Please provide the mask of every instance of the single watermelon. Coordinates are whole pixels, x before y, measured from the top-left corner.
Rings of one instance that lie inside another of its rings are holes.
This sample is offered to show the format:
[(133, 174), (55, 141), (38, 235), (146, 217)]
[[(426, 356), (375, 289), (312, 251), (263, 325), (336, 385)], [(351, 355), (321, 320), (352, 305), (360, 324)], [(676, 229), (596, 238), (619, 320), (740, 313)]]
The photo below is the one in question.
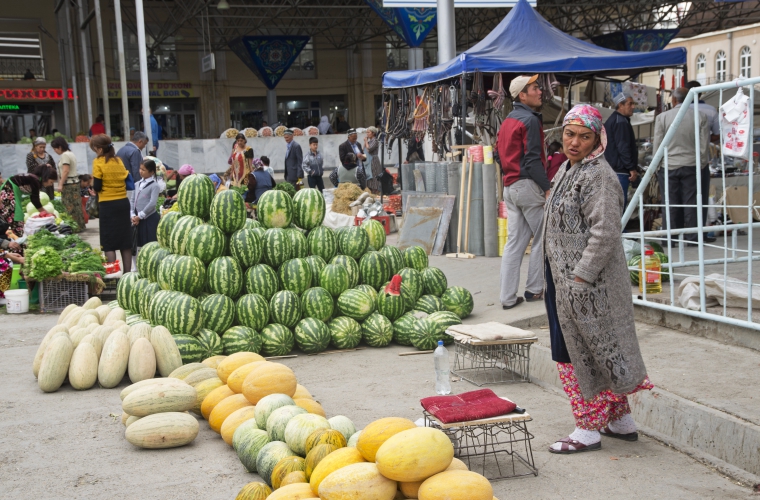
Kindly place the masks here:
[(422, 274), (413, 268), (408, 267), (403, 269), (398, 273), (402, 278), (402, 289), (406, 288), (410, 291), (410, 295), (412, 299), (412, 307), (423, 293), (424, 285), (424, 280)]
[(167, 305), (165, 315), (165, 324), (162, 326), (166, 326), (172, 334), (176, 334), (195, 335), (201, 329), (203, 322), (203, 315), (202, 308), (198, 300), (184, 293), (179, 293), (172, 297)]
[(169, 285), (172, 290), (179, 291), (187, 294), (196, 297), (202, 292), (206, 277), (206, 269), (202, 261), (196, 257), (186, 256), (179, 256), (173, 263), (169, 276)]
[(331, 228), (324, 226), (319, 226), (309, 232), (307, 240), (308, 249), (310, 254), (320, 256), (325, 262), (329, 262), (337, 253), (338, 247), (338, 241), (334, 232)]
[(376, 290), (386, 283), (390, 277), (390, 266), (385, 258), (382, 254), (376, 251), (364, 253), (359, 263), (360, 277), (361, 283), (369, 285)]
[(441, 300), (446, 310), (454, 313), (462, 319), (470, 315), (474, 307), (474, 302), (471, 293), (465, 288), (458, 286), (454, 286), (447, 289), (441, 296)]
[(385, 229), (382, 223), (374, 219), (366, 219), (361, 226), (363, 230), (367, 232), (369, 239), (369, 244), (376, 250), (380, 250), (386, 244), (386, 234)]
[(322, 257), (315, 255), (310, 255), (305, 259), (310, 266), (311, 271), (312, 275), (312, 286), (319, 286), (319, 276), (322, 270), (326, 265), (326, 263)]
[(225, 331), (221, 339), (224, 355), (230, 355), (239, 352), (249, 352), (260, 353), (263, 342), (261, 337), (254, 329), (244, 326), (235, 326)]
[(236, 307), (234, 301), (230, 298), (221, 294), (213, 294), (203, 297), (200, 301), (203, 313), (203, 327), (216, 332), (224, 332), (231, 327), (235, 319)]
[(174, 262), (182, 256), (174, 254), (168, 254), (158, 266), (157, 275), (157, 282), (163, 290), (171, 290), (170, 279), (174, 266)]
[(235, 310), (238, 324), (260, 331), (269, 322), (269, 303), (265, 298), (257, 294), (246, 294), (238, 299)]
[(339, 297), (337, 301), (338, 308), (341, 314), (356, 320), (361, 321), (365, 320), (369, 315), (373, 313), (375, 309), (375, 305), (371, 297), (366, 293), (356, 289), (350, 289), (343, 292)]
[(360, 270), (358, 265), (355, 259), (346, 255), (336, 255), (330, 262), (330, 264), (335, 264), (345, 268), (348, 273), (349, 279), (349, 288), (354, 288), (359, 284)]
[(420, 318), (416, 324), (416, 330), (412, 333), (411, 338), (412, 344), (420, 350), (433, 350), (437, 345), (439, 338), (439, 329), (437, 324), (428, 318)]
[(150, 302), (153, 296), (161, 290), (159, 284), (150, 282), (141, 290), (141, 294), (138, 298), (139, 304), (139, 311), (142, 316), (147, 319), (150, 319)]
[(213, 183), (209, 177), (202, 174), (193, 174), (183, 179), (177, 191), (177, 203), (181, 213), (185, 215), (190, 215), (198, 217), (202, 219), (208, 219), (211, 205), (214, 197), (215, 191)]
[(349, 256), (356, 260), (360, 258), (367, 250), (370, 243), (368, 233), (358, 226), (355, 226), (342, 231), (339, 237), (338, 242), (340, 252), (344, 255)]
[(291, 291), (285, 290), (275, 293), (271, 300), (269, 305), (270, 311), (270, 319), (272, 323), (276, 323), (291, 328), (295, 327), (302, 317), (301, 304), (298, 295)]
[(203, 328), (199, 330), (197, 337), (203, 351), (202, 354), (202, 359), (206, 359), (213, 356), (222, 355), (223, 351), (222, 343), (221, 339), (217, 333), (211, 330)]
[(324, 322), (328, 321), (332, 318), (334, 310), (334, 300), (328, 291), (320, 287), (314, 287), (305, 291), (301, 298), (304, 318), (314, 318)]
[(204, 349), (199, 339), (194, 336), (182, 334), (171, 334), (178, 348), (183, 364), (196, 363), (203, 360)]
[(212, 261), (208, 267), (207, 278), (207, 284), (210, 292), (226, 295), (234, 300), (239, 296), (243, 288), (243, 273), (237, 261), (231, 257), (220, 257)]
[(264, 356), (278, 356), (287, 355), (293, 348), (295, 342), (293, 334), (289, 328), (281, 324), (271, 323), (262, 329), (261, 333), (262, 343), (262, 347), (261, 351)]
[(160, 264), (170, 255), (172, 255), (169, 250), (161, 247), (151, 252), (150, 258), (147, 263), (147, 268), (146, 272), (147, 274), (147, 278), (152, 282), (158, 283), (158, 272)]
[(448, 286), (446, 276), (440, 269), (433, 267), (427, 267), (422, 271), (423, 283), (423, 294), (432, 295), (439, 297), (444, 293)]
[(246, 280), (245, 289), (247, 293), (255, 293), (262, 296), (265, 300), (270, 300), (275, 293), (280, 290), (280, 284), (278, 275), (271, 267), (265, 264), (259, 264), (248, 269), (246, 273)]
[(376, 303), (378, 312), (393, 322), (402, 315), (403, 315), (407, 308), (406, 301), (400, 290), (403, 286), (403, 282), (400, 275), (395, 275), (389, 284), (380, 291), (377, 296)]
[(307, 240), (302, 231), (297, 228), (288, 228), (285, 230), (288, 238), (291, 244), (291, 258), (306, 258), (309, 254)]
[(291, 242), (286, 230), (278, 228), (267, 229), (264, 235), (263, 242), (263, 262), (276, 269), (286, 261), (290, 259), (292, 254), (292, 247)]
[(284, 263), (280, 268), (279, 273), (280, 281), (284, 290), (290, 290), (299, 295), (312, 286), (312, 269), (306, 259), (300, 258), (294, 258)]
[(389, 265), (390, 269), (390, 276), (400, 273), (398, 272), (405, 267), (402, 254), (400, 250), (396, 247), (391, 245), (386, 245), (378, 250), (386, 259)]
[(157, 230), (157, 238), (160, 245), (167, 250), (171, 250), (171, 246), (170, 244), (172, 231), (174, 226), (182, 216), (179, 212), (166, 212), (160, 219)]
[(169, 245), (169, 249), (172, 253), (182, 255), (187, 255), (186, 250), (186, 242), (191, 230), (194, 228), (203, 224), (203, 220), (201, 218), (190, 215), (185, 215), (176, 221), (171, 231)]
[(210, 210), (210, 219), (211, 223), (226, 233), (231, 234), (242, 228), (245, 224), (246, 216), (245, 202), (241, 194), (234, 190), (226, 190), (217, 194), (213, 199)]
[(282, 191), (274, 190), (270, 190), (262, 194), (257, 203), (257, 218), (264, 228), (282, 228), (289, 227), (293, 219), (293, 201), (290, 195)]
[(393, 341), (398, 344), (404, 346), (412, 346), (412, 336), (418, 329), (418, 324), (417, 326), (418, 319), (415, 315), (415, 311), (411, 311), (398, 318), (393, 324)]
[(322, 321), (315, 318), (309, 317), (302, 320), (296, 325), (294, 333), (295, 341), (300, 350), (307, 354), (321, 352), (327, 349), (331, 340), (331, 335), (329, 327)]
[(427, 254), (423, 248), (419, 246), (412, 246), (405, 249), (403, 252), (404, 263), (406, 267), (409, 267), (421, 272), (428, 266), (428, 258)]
[(185, 245), (187, 255), (200, 259), (206, 265), (216, 258), (222, 256), (224, 252), (225, 242), (225, 236), (223, 232), (215, 226), (208, 224), (203, 224), (193, 228), (189, 233)]
[(251, 267), (256, 265), (260, 262), (263, 252), (263, 244), (260, 238), (253, 229), (245, 228), (237, 231), (231, 235), (229, 246), (230, 255), (238, 261), (241, 269), (246, 270)]
[(326, 213), (326, 206), (324, 198), (321, 192), (316, 189), (301, 189), (295, 195), (293, 199), (294, 211), (294, 223), (302, 229), (311, 230), (321, 225)]
[(441, 299), (433, 295), (423, 295), (417, 302), (413, 309), (422, 311), (428, 314), (444, 310), (444, 307)]
[(326, 290), (335, 298), (339, 297), (341, 293), (349, 288), (349, 275), (345, 267), (335, 264), (328, 264), (320, 273), (320, 278), (319, 280), (320, 286)]
[(385, 347), (390, 343), (393, 337), (393, 325), (389, 319), (378, 313), (373, 313), (362, 323), (362, 337), (366, 344), (372, 347)]
[[(137, 271), (140, 277), (143, 278), (150, 279), (148, 272), (150, 265), (149, 263), (153, 252), (161, 248), (157, 241), (152, 241), (142, 246), (139, 251), (136, 259), (137, 267)], [(156, 281), (154, 279), (150, 281)]]
[(331, 333), (331, 344), (338, 349), (353, 349), (358, 345), (362, 337), (361, 327), (357, 321), (351, 318), (343, 316), (339, 316), (330, 321), (328, 325)]
[(117, 283), (117, 300), (121, 308), (125, 310), (131, 310), (132, 303), (131, 298), (132, 289), (134, 285), (140, 278), (139, 274), (136, 272), (132, 272), (128, 273), (124, 273)]

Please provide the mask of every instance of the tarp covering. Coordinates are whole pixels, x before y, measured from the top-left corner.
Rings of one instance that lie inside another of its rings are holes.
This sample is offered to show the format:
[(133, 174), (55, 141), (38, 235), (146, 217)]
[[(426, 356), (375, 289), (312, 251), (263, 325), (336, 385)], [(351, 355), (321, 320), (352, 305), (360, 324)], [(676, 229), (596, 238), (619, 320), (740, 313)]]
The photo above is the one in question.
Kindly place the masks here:
[(672, 67), (686, 64), (686, 48), (678, 48), (648, 52), (631, 52), (606, 49), (573, 37), (557, 29), (543, 18), (524, 0), (520, 0), (499, 25), (480, 42), (450, 61), (422, 70), (394, 71), (384, 73), (383, 88), (397, 88), (418, 86), (452, 78), (466, 72), (545, 73), (565, 74), (592, 73), (623, 74), (627, 71)]

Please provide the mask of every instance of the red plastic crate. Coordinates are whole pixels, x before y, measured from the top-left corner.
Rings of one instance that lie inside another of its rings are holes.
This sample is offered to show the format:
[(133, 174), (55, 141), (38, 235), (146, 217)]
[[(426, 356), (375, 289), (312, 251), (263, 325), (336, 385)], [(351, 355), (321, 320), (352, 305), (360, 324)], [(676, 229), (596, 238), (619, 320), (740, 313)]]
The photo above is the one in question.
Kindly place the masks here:
[[(378, 221), (383, 225), (387, 236), (390, 234), (390, 216), (375, 216), (371, 218)], [(360, 226), (364, 219), (360, 217), (355, 217), (354, 226)]]

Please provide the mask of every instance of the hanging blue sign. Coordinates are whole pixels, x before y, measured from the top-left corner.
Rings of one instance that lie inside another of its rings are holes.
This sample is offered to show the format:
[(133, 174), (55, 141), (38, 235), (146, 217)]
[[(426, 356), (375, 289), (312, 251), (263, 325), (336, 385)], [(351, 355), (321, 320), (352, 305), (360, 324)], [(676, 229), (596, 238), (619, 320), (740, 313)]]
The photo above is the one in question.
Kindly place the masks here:
[(392, 30), (393, 29), (411, 48), (420, 46), (436, 23), (436, 9), (432, 8), (391, 8), (383, 7), (383, 0), (364, 0)]
[(599, 46), (615, 50), (624, 51), (649, 52), (661, 50), (676, 36), (679, 31), (678, 29), (662, 29), (658, 30), (626, 30), (592, 37), (593, 43)]
[(308, 36), (244, 36), (236, 39), (229, 43), (230, 48), (246, 65), (270, 90), (274, 89), (310, 39)]

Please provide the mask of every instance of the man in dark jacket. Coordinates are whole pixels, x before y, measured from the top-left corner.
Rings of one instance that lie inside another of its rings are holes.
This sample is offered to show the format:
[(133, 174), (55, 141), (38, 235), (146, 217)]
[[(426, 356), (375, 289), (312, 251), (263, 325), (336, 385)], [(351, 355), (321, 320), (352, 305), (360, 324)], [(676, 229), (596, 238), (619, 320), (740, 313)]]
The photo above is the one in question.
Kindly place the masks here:
[(607, 161), (618, 176), (624, 195), (624, 204), (627, 204), (629, 184), (638, 178), (638, 151), (634, 131), (630, 122), (630, 118), (634, 111), (634, 102), (631, 96), (624, 92), (614, 97), (613, 101), (616, 106), (616, 110), (608, 119), (605, 124), (608, 141), (607, 147), (604, 154)]
[[(508, 238), (502, 257), (500, 300), (504, 309), (509, 309), (525, 301), (543, 300), (542, 224), (545, 200), (548, 196), (550, 185), (545, 168), (546, 162), (542, 116), (539, 111), (542, 105), (542, 92), (537, 82), (538, 75), (517, 77), (512, 80), (509, 90), (514, 103), (514, 109), (503, 122), (498, 135), (497, 148), (500, 157), (504, 183), (504, 198), (508, 211)], [(517, 297), (522, 259), (532, 236), (533, 242), (524, 297)]]
[[(339, 158), (341, 162), (341, 166), (336, 171), (338, 172), (337, 177), (338, 182), (347, 182), (358, 183), (363, 190), (366, 186), (366, 177), (364, 169), (364, 161), (366, 161), (367, 157), (357, 139), (358, 135), (355, 129), (349, 129), (348, 134), (347, 141), (339, 145)], [(352, 161), (348, 156), (352, 152), (355, 156), (355, 160)]]
[(303, 161), (303, 154), (301, 146), (293, 140), (293, 131), (290, 129), (286, 129), (283, 136), (286, 142), (287, 148), (285, 158), (285, 180), (296, 187), (299, 180), (304, 178), (302, 167)]

